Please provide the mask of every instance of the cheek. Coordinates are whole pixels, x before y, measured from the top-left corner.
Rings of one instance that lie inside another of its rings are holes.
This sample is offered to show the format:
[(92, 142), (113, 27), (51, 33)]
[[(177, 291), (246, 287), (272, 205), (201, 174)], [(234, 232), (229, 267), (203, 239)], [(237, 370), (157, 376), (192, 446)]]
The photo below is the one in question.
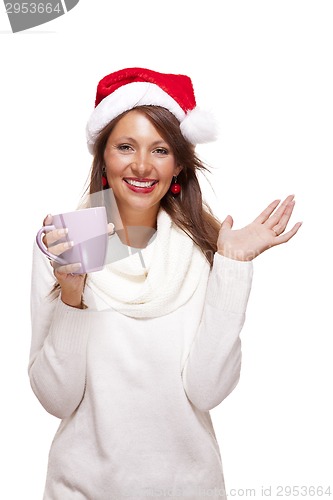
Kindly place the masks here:
[(168, 176), (162, 176), (164, 177), (160, 177), (159, 181), (159, 185), (160, 189), (164, 192), (164, 195), (168, 190), (169, 189), (171, 182), (172, 184), (172, 177)]
[(104, 162), (106, 169), (107, 174), (114, 177), (122, 174), (123, 170), (126, 165), (127, 164), (125, 159), (116, 157), (116, 155), (108, 155), (104, 157)]
[(172, 180), (174, 175), (177, 175), (178, 169), (176, 164), (173, 160), (167, 163), (163, 164), (159, 170), (161, 178), (164, 182), (169, 183), (167, 182), (171, 183)]

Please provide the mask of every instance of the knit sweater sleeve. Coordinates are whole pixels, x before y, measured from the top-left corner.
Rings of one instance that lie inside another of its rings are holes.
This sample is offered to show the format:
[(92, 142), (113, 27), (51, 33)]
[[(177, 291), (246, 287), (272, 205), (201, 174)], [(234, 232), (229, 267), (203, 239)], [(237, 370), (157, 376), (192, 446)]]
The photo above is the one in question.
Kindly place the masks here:
[(82, 310), (70, 307), (64, 304), (60, 298), (51, 298), (50, 292), (55, 281), (51, 267), (48, 261), (35, 245), (33, 252), (31, 291), (31, 316), (32, 330), (30, 354), (28, 369), (29, 376), (32, 389), (42, 405), (48, 412), (60, 418), (64, 418), (72, 414), (79, 404), (83, 397), (85, 387), (86, 367), (86, 348), (88, 340), (89, 324), (89, 315), (88, 310)]
[(232, 391), (237, 384), (240, 376), (241, 362), (241, 346), (240, 333), (244, 324), (246, 308), (251, 287), (253, 267), (252, 262), (241, 262), (224, 257), (215, 253), (213, 266), (208, 282), (203, 313), (199, 329), (193, 343), (182, 373), (184, 388), (189, 399), (199, 410), (208, 411), (220, 404)]

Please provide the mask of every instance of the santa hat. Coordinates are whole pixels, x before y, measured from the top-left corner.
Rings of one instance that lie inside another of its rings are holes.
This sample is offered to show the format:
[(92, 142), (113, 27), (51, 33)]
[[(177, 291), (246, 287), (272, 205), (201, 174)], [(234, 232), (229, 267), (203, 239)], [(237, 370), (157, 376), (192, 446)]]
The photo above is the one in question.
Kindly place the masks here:
[(99, 132), (112, 120), (124, 112), (141, 105), (153, 105), (167, 108), (179, 121), (182, 134), (192, 144), (209, 142), (216, 139), (216, 123), (211, 113), (200, 109), (196, 106), (196, 102), (192, 82), (188, 76), (176, 74), (165, 74), (142, 68), (127, 68), (107, 75), (98, 83), (96, 97), (95, 108), (90, 117), (86, 128), (88, 147), (92, 153), (94, 143)]

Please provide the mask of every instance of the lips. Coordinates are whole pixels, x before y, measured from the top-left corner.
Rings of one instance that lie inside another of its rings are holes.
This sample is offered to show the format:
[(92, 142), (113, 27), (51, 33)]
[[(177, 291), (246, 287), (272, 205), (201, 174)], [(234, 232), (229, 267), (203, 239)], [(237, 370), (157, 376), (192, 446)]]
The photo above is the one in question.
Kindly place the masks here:
[(155, 187), (158, 182), (156, 179), (146, 179), (128, 178), (124, 178), (123, 180), (129, 189), (130, 189), (135, 192), (145, 193), (149, 193), (153, 191)]
[(141, 180), (125, 178), (124, 181), (129, 184), (133, 186), (145, 188), (146, 187), (151, 187), (158, 182), (156, 181), (158, 180)]

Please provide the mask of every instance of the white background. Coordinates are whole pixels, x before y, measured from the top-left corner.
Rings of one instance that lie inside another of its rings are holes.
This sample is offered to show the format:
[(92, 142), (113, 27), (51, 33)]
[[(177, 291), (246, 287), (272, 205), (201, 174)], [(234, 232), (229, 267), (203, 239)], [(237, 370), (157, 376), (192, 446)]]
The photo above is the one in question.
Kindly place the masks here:
[(241, 380), (237, 388), (212, 414), (223, 461), (227, 490), (236, 498), (263, 498), (262, 487), (276, 499), (278, 486), (330, 486), (333, 495), (332, 462), (332, 264), (331, 191), (333, 108), (332, 89), (333, 5), (331, 1), (255, 0), (190, 2), (182, 0), (164, 2), (148, 1), (83, 0), (68, 14), (47, 24), (22, 33), (12, 34), (3, 6), (0, 15), (1, 77), (0, 82), (1, 170), (1, 346), (0, 354), (1, 412), (0, 440), (1, 468), (1, 490), (7, 500), (42, 499), (48, 451), (59, 420), (45, 412), (30, 389), (27, 373), (30, 339), (29, 298), (32, 242), (45, 214), (75, 209), (89, 172), (91, 160), (85, 145), (85, 124), (93, 108), (97, 82), (106, 74), (125, 67), (140, 66), (164, 72), (183, 73), (192, 76), (199, 107), (213, 109), (220, 123), (220, 139), (215, 143), (197, 148), (200, 155), (213, 168), (209, 179), (214, 191), (203, 181), (205, 196), (220, 219), (231, 213), (238, 228), (248, 223), (272, 200), (295, 193), (296, 205), (292, 223), (302, 219), (304, 223), (297, 236), (286, 245), (272, 249), (255, 259), (255, 273), (245, 326), (242, 333), (243, 361)]

